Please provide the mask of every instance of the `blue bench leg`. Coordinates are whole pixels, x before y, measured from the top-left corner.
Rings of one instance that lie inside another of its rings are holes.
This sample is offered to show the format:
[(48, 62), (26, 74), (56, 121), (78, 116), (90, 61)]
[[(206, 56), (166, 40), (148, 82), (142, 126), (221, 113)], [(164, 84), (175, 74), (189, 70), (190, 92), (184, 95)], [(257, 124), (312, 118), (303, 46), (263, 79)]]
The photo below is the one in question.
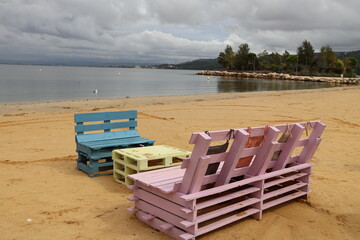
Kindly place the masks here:
[(105, 158), (105, 162), (99, 162), (99, 160), (88, 159), (87, 157), (79, 153), (78, 155), (77, 164), (77, 169), (82, 171), (88, 174), (89, 177), (94, 177), (108, 175), (112, 175), (113, 173), (112, 168), (113, 170), (113, 164), (112, 159), (111, 157)]

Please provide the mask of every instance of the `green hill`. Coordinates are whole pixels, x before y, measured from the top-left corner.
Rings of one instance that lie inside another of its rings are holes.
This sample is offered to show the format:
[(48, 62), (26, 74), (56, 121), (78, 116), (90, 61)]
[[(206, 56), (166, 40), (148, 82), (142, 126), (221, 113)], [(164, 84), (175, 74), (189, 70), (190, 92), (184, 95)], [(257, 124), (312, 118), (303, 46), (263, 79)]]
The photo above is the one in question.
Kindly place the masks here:
[(217, 62), (217, 59), (196, 59), (198, 60), (190, 61), (178, 64), (164, 64), (156, 66), (159, 68), (166, 69), (179, 69), (198, 70), (219, 70), (221, 69), (221, 65)]

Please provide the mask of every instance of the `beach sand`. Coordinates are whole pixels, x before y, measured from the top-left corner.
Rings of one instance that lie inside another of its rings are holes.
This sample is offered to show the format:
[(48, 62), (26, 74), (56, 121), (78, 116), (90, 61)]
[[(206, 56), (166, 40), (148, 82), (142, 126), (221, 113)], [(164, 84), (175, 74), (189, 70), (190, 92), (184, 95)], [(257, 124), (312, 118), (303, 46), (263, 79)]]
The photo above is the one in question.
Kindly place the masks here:
[(9, 104), (0, 104), (0, 239), (12, 240), (87, 239), (169, 239), (168, 236), (149, 227), (138, 220), (126, 209), (133, 204), (126, 199), (132, 194), (125, 186), (114, 181), (112, 176), (90, 178), (84, 173), (75, 169), (76, 160), (73, 113), (97, 111), (138, 110), (138, 129), (142, 136), (156, 140), (156, 145), (166, 144), (192, 151), (192, 146), (188, 142), (192, 132), (268, 125), (321, 119), (327, 126), (323, 135), (323, 140), (312, 161), (316, 164), (313, 169), (310, 199), (307, 203), (295, 201), (267, 210), (260, 221), (247, 218), (200, 237), (198, 239), (267, 239), (271, 240), (288, 239), (314, 240), (327, 239), (360, 239), (360, 87), (348, 87), (311, 90), (180, 96), (71, 101)]

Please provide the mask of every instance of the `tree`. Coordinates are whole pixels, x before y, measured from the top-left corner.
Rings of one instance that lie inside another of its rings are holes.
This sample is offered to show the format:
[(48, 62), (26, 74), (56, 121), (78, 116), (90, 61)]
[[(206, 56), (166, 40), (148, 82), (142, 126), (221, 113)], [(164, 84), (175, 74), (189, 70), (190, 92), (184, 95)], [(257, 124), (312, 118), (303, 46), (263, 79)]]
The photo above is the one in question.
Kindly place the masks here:
[(291, 67), (287, 60), (289, 59), (287, 58), (291, 55), (290, 54), (286, 49), (281, 57), (281, 62), (280, 69), (281, 71), (291, 69)]
[(268, 54), (267, 50), (263, 50), (262, 52), (258, 53), (258, 55), (257, 56), (260, 67), (260, 69), (265, 70), (269, 69), (268, 68), (269, 63), (268, 62), (268, 58), (269, 54)]
[(281, 69), (281, 55), (278, 53), (274, 53), (273, 51), (270, 55), (270, 60), (271, 70), (275, 72), (279, 72)]
[(335, 52), (332, 49), (329, 45), (328, 45), (321, 47), (320, 55), (318, 64), (319, 64), (320, 69), (322, 69), (326, 72), (328, 72), (334, 69), (335, 63), (336, 63), (338, 59)]
[(338, 58), (334, 65), (334, 72), (338, 74), (343, 74), (344, 72), (344, 65), (343, 61), (342, 61), (339, 59)]
[(298, 56), (296, 55), (291, 55), (287, 57), (286, 61), (289, 67), (290, 68), (291, 68), (293, 72), (296, 72), (297, 70)]
[(304, 40), (302, 44), (298, 47), (297, 52), (300, 64), (304, 64), (305, 65), (307, 69), (309, 69), (309, 65), (312, 64), (314, 57), (314, 50), (310, 42), (306, 40)]
[(247, 68), (248, 62), (248, 55), (250, 51), (249, 45), (246, 43), (244, 43), (240, 45), (238, 51), (236, 55), (236, 65), (238, 69), (242, 69), (243, 71)]
[(247, 57), (248, 58), (248, 62), (249, 68), (247, 69), (251, 69), (251, 67), (254, 72), (255, 70), (256, 65), (257, 57), (255, 53), (249, 53)]
[(224, 52), (220, 52), (220, 53), (218, 57), (218, 63), (222, 65), (226, 70), (229, 70), (234, 68), (235, 59), (235, 55), (233, 51), (231, 46), (227, 45)]
[(344, 69), (346, 76), (353, 77), (355, 74), (356, 76), (356, 70), (353, 70), (357, 67), (358, 61), (357, 59), (353, 57), (348, 57), (350, 58), (345, 58), (344, 61)]

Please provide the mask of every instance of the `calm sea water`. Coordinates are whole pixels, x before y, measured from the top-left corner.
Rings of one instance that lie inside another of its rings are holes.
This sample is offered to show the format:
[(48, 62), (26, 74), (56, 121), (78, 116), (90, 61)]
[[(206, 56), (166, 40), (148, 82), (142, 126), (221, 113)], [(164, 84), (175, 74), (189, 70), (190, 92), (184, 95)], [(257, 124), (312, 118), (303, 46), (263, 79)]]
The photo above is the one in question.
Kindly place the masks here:
[[(242, 79), (231, 79), (211, 76), (211, 80), (207, 80), (206, 76), (196, 75), (197, 71), (187, 70), (132, 69), (122, 68), (75, 67), (49, 66), (7, 65), (0, 65), (0, 102), (4, 103), (19, 102), (61, 100), (80, 99), (133, 97), (148, 96), (199, 94), (233, 92), (308, 89), (330, 87), (330, 84), (324, 83), (285, 81), (268, 80)], [(96, 88), (98, 93), (93, 93)]]

